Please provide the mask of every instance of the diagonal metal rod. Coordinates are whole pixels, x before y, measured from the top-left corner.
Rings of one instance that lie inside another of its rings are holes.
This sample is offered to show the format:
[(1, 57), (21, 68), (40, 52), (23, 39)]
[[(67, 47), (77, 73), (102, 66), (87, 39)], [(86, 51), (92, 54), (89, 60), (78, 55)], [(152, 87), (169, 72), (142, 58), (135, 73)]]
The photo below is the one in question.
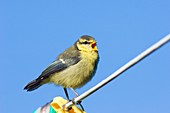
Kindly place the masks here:
[(99, 83), (98, 84), (87, 91), (79, 96), (73, 99), (73, 101), (71, 101), (65, 104), (64, 106), (67, 108), (71, 106), (75, 103), (77, 103), (77, 102), (82, 100), (96, 91), (111, 81), (117, 77), (122, 73), (137, 63), (146, 57), (159, 48), (165, 44), (169, 41), (170, 41), (170, 34), (166, 36), (156, 43), (154, 44), (143, 52), (130, 61), (120, 68), (115, 72), (111, 75)]

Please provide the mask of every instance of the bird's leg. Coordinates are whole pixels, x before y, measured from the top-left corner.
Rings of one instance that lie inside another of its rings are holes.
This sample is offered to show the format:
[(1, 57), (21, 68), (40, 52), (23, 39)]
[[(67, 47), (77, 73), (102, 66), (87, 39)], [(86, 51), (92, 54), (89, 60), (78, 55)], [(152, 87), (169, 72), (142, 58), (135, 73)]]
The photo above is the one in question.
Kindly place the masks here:
[(70, 88), (76, 96), (77, 97), (80, 95), (72, 88)]
[[(63, 88), (66, 96), (67, 100), (70, 101), (68, 93), (66, 88)], [(69, 108), (67, 109), (70, 110), (73, 108), (71, 107)], [(66, 106), (63, 106), (63, 110), (65, 107)]]
[(67, 100), (71, 101), (69, 99), (69, 96), (66, 88), (63, 88), (67, 99)]
[[(80, 95), (72, 88), (70, 88), (76, 96), (77, 97)], [(84, 109), (81, 103), (83, 101), (78, 101), (77, 104), (80, 105), (80, 106), (84, 112)], [(73, 100), (74, 100), (73, 98), (72, 102)], [(73, 103), (74, 103), (75, 102), (73, 102)]]

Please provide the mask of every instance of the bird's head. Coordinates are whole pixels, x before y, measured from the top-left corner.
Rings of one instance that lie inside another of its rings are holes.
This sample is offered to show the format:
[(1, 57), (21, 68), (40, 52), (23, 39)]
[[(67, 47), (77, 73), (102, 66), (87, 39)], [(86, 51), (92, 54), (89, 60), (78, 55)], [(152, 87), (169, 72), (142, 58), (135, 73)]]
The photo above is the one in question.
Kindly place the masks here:
[(81, 51), (90, 52), (98, 52), (97, 45), (95, 39), (93, 37), (86, 35), (82, 36), (81, 36), (76, 43), (77, 48)]

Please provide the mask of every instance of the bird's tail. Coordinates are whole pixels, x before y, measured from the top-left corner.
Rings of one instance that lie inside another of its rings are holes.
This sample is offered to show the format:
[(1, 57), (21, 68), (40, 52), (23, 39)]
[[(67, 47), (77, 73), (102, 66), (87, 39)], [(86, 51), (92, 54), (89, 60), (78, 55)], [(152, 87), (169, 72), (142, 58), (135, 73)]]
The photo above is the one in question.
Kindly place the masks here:
[(38, 79), (36, 79), (32, 81), (27, 84), (24, 88), (24, 90), (31, 91), (32, 91), (38, 88), (42, 85), (40, 80)]

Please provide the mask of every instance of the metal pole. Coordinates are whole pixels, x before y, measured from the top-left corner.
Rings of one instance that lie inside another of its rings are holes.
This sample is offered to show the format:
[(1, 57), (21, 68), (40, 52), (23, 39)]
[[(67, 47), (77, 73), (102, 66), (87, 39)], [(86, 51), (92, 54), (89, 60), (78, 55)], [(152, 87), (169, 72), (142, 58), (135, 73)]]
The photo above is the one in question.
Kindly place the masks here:
[(169, 41), (170, 41), (170, 34), (166, 36), (162, 39), (150, 47), (140, 54), (130, 61), (120, 68), (115, 72), (111, 75), (99, 83), (98, 84), (87, 91), (79, 96), (75, 98), (74, 99), (74, 100), (69, 102), (64, 105), (67, 108), (71, 106), (75, 103), (76, 103), (81, 100), (82, 100), (96, 91), (100, 88), (102, 87), (117, 77), (122, 73), (137, 63), (143, 59), (147, 56), (149, 55), (156, 50), (165, 44)]

